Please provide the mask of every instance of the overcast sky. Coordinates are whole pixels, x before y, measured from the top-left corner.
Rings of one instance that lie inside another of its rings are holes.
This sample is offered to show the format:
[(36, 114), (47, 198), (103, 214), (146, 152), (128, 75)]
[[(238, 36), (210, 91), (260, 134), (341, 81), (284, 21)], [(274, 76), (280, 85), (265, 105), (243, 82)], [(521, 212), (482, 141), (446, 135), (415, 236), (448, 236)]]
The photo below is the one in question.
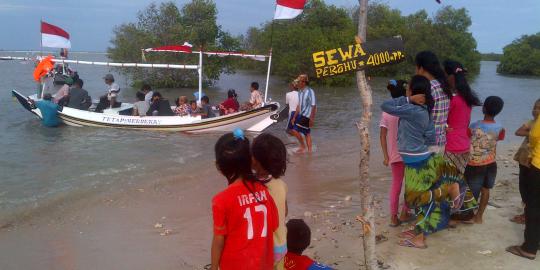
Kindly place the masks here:
[[(39, 23), (40, 19), (64, 28), (71, 35), (72, 51), (105, 51), (108, 46), (112, 35), (112, 30), (115, 26), (125, 22), (135, 21), (136, 13), (146, 7), (152, 2), (163, 2), (147, 0), (88, 0), (84, 1), (38, 0), (0, 0), (0, 49), (6, 50), (25, 49), (38, 49), (40, 44)], [(540, 0), (521, 0), (517, 1), (503, 0), (442, 0), (443, 4), (451, 5), (457, 8), (466, 7), (469, 11), (473, 23), (470, 29), (477, 41), (479, 52), (501, 52), (504, 46), (522, 35), (540, 32)], [(249, 26), (257, 26), (273, 17), (275, 0), (216, 0), (218, 11), (218, 24), (222, 25), (223, 29), (235, 34), (243, 34)], [(441, 6), (433, 0), (383, 0), (382, 2), (400, 10), (407, 15), (425, 8), (431, 16)], [(327, 3), (348, 8), (354, 7), (358, 2), (354, 0), (326, 0)], [(175, 2), (180, 6), (189, 1), (181, 0)]]

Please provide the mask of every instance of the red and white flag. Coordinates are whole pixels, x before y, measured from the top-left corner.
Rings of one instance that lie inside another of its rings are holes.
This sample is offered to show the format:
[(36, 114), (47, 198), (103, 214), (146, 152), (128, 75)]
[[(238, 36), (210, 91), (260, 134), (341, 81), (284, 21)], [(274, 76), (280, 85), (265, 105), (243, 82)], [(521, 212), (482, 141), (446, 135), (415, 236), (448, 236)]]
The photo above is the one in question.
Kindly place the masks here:
[(143, 51), (148, 52), (174, 52), (191, 53), (193, 45), (185, 41), (183, 45), (169, 45), (151, 48), (143, 49)]
[(275, 12), (274, 19), (292, 19), (296, 17), (302, 13), (305, 5), (306, 4), (306, 0), (277, 0), (277, 3)]
[(42, 21), (41, 23), (42, 47), (59, 48), (71, 48), (70, 37), (68, 33), (59, 27), (52, 25)]

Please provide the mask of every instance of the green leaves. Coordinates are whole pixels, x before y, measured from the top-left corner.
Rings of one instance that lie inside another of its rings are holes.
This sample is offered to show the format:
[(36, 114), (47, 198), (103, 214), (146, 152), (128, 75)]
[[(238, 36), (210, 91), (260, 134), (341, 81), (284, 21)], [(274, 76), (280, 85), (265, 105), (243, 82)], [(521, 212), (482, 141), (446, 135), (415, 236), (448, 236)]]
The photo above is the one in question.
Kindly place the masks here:
[(533, 35), (525, 35), (506, 46), (503, 50), (503, 55), (500, 60), (500, 63), (497, 69), (497, 72), (505, 74), (522, 75), (529, 75), (540, 76), (540, 32)]

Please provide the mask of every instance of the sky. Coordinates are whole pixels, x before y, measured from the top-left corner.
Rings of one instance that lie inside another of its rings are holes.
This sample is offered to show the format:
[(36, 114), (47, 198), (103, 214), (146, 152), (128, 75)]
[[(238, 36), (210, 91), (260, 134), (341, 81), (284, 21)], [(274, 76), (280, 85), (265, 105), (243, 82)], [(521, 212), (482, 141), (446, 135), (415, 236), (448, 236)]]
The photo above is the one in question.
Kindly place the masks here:
[[(71, 34), (72, 51), (105, 51), (110, 44), (114, 27), (126, 22), (135, 22), (137, 12), (144, 9), (152, 2), (158, 3), (163, 1), (141, 0), (87, 0), (83, 1), (39, 0), (0, 0), (0, 50), (32, 50), (39, 49), (40, 40), (39, 27), (40, 19), (63, 28)], [(472, 19), (470, 30), (477, 41), (477, 49), (482, 53), (492, 52), (501, 53), (503, 47), (524, 34), (532, 34), (540, 32), (540, 0), (521, 0), (517, 1), (501, 0), (442, 0), (443, 5), (450, 5), (456, 8), (466, 7)], [(275, 5), (275, 0), (215, 0), (218, 10), (218, 22), (223, 29), (233, 34), (243, 34), (250, 26), (257, 26), (272, 19)], [(423, 8), (432, 16), (441, 6), (433, 0), (381, 0), (391, 7), (401, 10), (404, 15), (415, 13)], [(325, 0), (326, 3), (347, 8), (352, 8), (359, 2), (355, 0)], [(185, 0), (173, 1), (180, 6), (189, 1)]]

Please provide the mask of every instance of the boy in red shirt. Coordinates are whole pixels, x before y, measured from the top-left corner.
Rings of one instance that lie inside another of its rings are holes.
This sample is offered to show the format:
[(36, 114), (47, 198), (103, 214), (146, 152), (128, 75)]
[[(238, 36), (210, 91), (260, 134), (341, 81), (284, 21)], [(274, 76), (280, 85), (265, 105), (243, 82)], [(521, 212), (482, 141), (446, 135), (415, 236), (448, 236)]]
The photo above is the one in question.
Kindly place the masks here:
[(285, 257), (285, 270), (332, 270), (332, 268), (321, 264), (302, 254), (305, 249), (310, 245), (311, 233), (309, 226), (301, 219), (291, 219), (286, 223), (287, 231), (287, 247), (288, 251)]
[(214, 196), (212, 203), (214, 226), (214, 235), (212, 245), (212, 264), (211, 269), (215, 270), (219, 269), (224, 270), (231, 269), (236, 270), (251, 269), (272, 270), (274, 265), (273, 244), (273, 233), (278, 225), (278, 214), (275, 204), (266, 187), (253, 176), (251, 170), (251, 158), (249, 142), (238, 128), (234, 133), (225, 134), (218, 141), (215, 147), (217, 168), (228, 180), (229, 186), (223, 191)]

